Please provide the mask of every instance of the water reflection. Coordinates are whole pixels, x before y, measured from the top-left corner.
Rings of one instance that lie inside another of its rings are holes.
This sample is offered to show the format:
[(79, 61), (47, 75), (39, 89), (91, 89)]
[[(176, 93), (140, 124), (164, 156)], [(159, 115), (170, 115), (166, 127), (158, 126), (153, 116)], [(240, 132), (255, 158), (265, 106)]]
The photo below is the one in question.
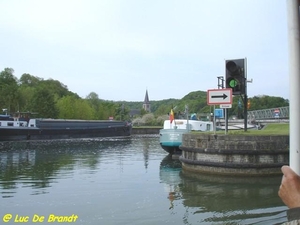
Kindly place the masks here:
[[(206, 218), (204, 221), (211, 222), (235, 221), (237, 222), (253, 218), (256, 222), (262, 220), (266, 217), (268, 221), (271, 217), (275, 217), (286, 209), (278, 196), (278, 184), (280, 184), (281, 177), (248, 178), (234, 177), (220, 177), (205, 175), (207, 176), (182, 172), (183, 181), (181, 185), (180, 185), (182, 193), (184, 205), (190, 207), (199, 207), (195, 214), (213, 213), (213, 217)], [(193, 198), (190, 197), (192, 194)]]
[(149, 163), (149, 150), (151, 150), (150, 146), (151, 144), (151, 140), (147, 138), (144, 138), (142, 144), (143, 142), (143, 148), (142, 146), (143, 151), (144, 161), (145, 162), (144, 165), (147, 170)]
[[(33, 189), (38, 189), (50, 187), (52, 183), (56, 183), (56, 179), (60, 179), (72, 176), (75, 168), (88, 168), (88, 172), (92, 174), (97, 170), (97, 167), (101, 160), (101, 157), (106, 157), (108, 152), (117, 149), (121, 149), (125, 146), (131, 143), (131, 139), (128, 138), (106, 139), (97, 139), (65, 140), (30, 142), (18, 143), (11, 149), (4, 149), (0, 151), (0, 186), (2, 190), (1, 193), (3, 198), (13, 197), (14, 189), (29, 187)], [(34, 192), (31, 194), (36, 194), (47, 193), (46, 189)]]
[(280, 177), (242, 179), (233, 177), (206, 176), (182, 171), (180, 161), (171, 159), (159, 145), (159, 136), (133, 136), (127, 139), (76, 140), (45, 142), (34, 142), (24, 145), (16, 145), (0, 151), (0, 188), (2, 216), (6, 213), (31, 216), (38, 214), (47, 216), (53, 213), (60, 215), (67, 215), (78, 214), (79, 218), (78, 224), (105, 224), (109, 225), (128, 224), (170, 224), (174, 225), (190, 224), (273, 224), (282, 222), (286, 219), (285, 214), (286, 209), (277, 195), (278, 186), (280, 182)]
[(186, 211), (182, 211), (182, 220), (184, 224), (193, 224), (196, 216), (201, 224), (273, 224), (286, 221), (286, 216), (285, 214), (286, 208), (278, 196), (278, 188), (281, 180), (281, 176), (271, 177), (236, 177), (209, 175), (194, 173), (181, 170), (181, 166), (178, 160), (174, 160), (170, 157), (166, 157), (161, 163), (160, 170), (160, 179), (164, 182), (170, 204), (170, 210), (176, 211), (175, 207), (180, 205), (180, 202), (184, 207)]
[(168, 193), (168, 198), (170, 202), (170, 206), (169, 209), (173, 209), (174, 208), (174, 204), (173, 202), (182, 198), (182, 197), (179, 186), (182, 183), (181, 180), (180, 174), (181, 170), (181, 164), (178, 160), (174, 160), (173, 161), (172, 156), (168, 155), (162, 161), (160, 167), (160, 178), (165, 185), (164, 187), (166, 192)]

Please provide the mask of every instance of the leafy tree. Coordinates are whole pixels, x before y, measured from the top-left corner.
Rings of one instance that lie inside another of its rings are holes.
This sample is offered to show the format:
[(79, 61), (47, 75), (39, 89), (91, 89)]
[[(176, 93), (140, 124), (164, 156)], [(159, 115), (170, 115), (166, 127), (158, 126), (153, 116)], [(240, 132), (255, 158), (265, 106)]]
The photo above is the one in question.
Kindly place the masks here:
[(101, 101), (100, 109), (99, 113), (101, 114), (101, 119), (105, 119), (105, 120), (109, 118), (110, 117), (114, 117), (115, 119), (116, 114), (116, 110), (117, 104), (111, 101)]
[(171, 105), (163, 104), (164, 105), (160, 105), (155, 112), (156, 117), (157, 116), (162, 115), (169, 115), (167, 114), (171, 112), (169, 111), (173, 108), (172, 107)]
[(163, 115), (156, 118), (156, 125), (163, 126), (165, 120), (169, 119), (169, 116), (167, 115)]
[(46, 80), (43, 80), (38, 83), (38, 86), (39, 88), (48, 89), (52, 94), (55, 98), (55, 100), (57, 100), (62, 97), (64, 96), (71, 95), (76, 95), (74, 96), (79, 97), (78, 95), (73, 93), (68, 90), (67, 86), (60, 82), (61, 81), (50, 79)]
[(55, 103), (59, 99), (64, 96), (71, 95), (78, 97), (78, 95), (68, 91), (67, 86), (56, 80), (51, 79), (47, 80), (46, 80), (26, 73), (21, 76), (20, 81), (19, 80), (20, 85), (19, 89), (21, 94), (19, 100), (21, 104), (20, 105), (22, 106), (22, 110), (30, 111), (34, 110), (31, 108), (33, 107), (32, 102), (34, 102), (33, 96), (37, 89), (43, 89), (48, 90), (48, 92), (53, 96)]
[(145, 122), (142, 118), (138, 117), (139, 118), (135, 118), (132, 122), (134, 126), (138, 126), (146, 124), (145, 123)]
[(142, 119), (145, 123), (145, 125), (154, 125), (155, 123), (154, 119), (155, 119), (153, 114), (151, 113), (147, 113), (149, 114), (145, 114), (142, 118)]
[(275, 108), (280, 107), (289, 106), (289, 102), (288, 100), (281, 97), (273, 97), (265, 95), (261, 96), (254, 96), (253, 98), (249, 98), (250, 104), (251, 104), (250, 109), (251, 110), (257, 110), (262, 109)]
[(93, 118), (98, 120), (103, 118), (100, 117), (102, 116), (100, 112), (101, 108), (101, 101), (98, 96), (99, 95), (94, 92), (91, 92), (86, 98), (86, 100), (88, 103), (93, 109), (95, 113), (93, 117)]
[(124, 102), (123, 104), (119, 104), (116, 106), (115, 117), (116, 120), (129, 120), (129, 108), (124, 105)]
[(18, 82), (17, 78), (13, 75), (14, 71), (12, 68), (5, 68), (0, 74), (0, 105), (2, 109), (7, 108), (9, 112), (14, 112), (19, 110), (19, 103), (18, 101), (19, 97), (18, 86)]
[(35, 92), (35, 88), (29, 86), (25, 86), (23, 85), (19, 87), (19, 99), (20, 111), (32, 111), (32, 100), (34, 96)]
[[(181, 101), (178, 99), (164, 99), (166, 100), (154, 101), (150, 101), (151, 107), (151, 111), (157, 115), (158, 114), (157, 111), (162, 105), (173, 107), (177, 105)], [(170, 107), (167, 111), (169, 112), (171, 108)]]
[(75, 114), (77, 116), (74, 116), (78, 119), (92, 120), (96, 118), (94, 118), (95, 112), (93, 108), (92, 108), (86, 100), (82, 99), (77, 99), (74, 107), (76, 111)]
[(99, 97), (97, 93), (93, 92), (92, 92), (85, 98), (87, 99), (95, 101), (99, 101)]
[(73, 96), (64, 96), (58, 100), (56, 105), (58, 109), (59, 113), (58, 117), (62, 119), (75, 119), (76, 117), (76, 115), (74, 107), (76, 103), (76, 98)]
[(20, 81), (19, 79), (21, 85), (24, 85), (33, 87), (37, 87), (39, 83), (39, 82), (43, 81), (43, 79), (35, 76), (30, 75), (30, 74), (25, 73), (21, 76)]
[(149, 113), (148, 111), (147, 111), (143, 108), (141, 108), (140, 113), (141, 116), (143, 116)]
[(58, 100), (57, 105), (58, 110), (59, 108), (59, 118), (68, 119), (83, 119), (90, 120), (94, 119), (95, 112), (93, 108), (90, 105), (87, 100), (81, 99), (74, 96), (65, 96)]
[[(250, 109), (248, 109), (248, 111), (265, 109), (281, 107), (289, 106), (289, 101), (280, 97), (274, 97), (263, 95), (261, 96), (254, 96), (253, 98), (249, 98), (248, 101), (250, 101)], [(238, 117), (239, 118), (244, 118), (244, 103), (243, 99), (239, 96), (234, 96), (233, 99), (232, 108), (228, 110), (229, 112), (229, 116), (233, 116), (234, 115)]]
[(39, 115), (39, 117), (48, 118), (57, 118), (58, 114), (58, 110), (55, 103), (53, 94), (48, 90), (39, 88), (34, 91), (34, 95), (31, 103), (32, 107), (31, 107), (33, 111), (38, 113)]

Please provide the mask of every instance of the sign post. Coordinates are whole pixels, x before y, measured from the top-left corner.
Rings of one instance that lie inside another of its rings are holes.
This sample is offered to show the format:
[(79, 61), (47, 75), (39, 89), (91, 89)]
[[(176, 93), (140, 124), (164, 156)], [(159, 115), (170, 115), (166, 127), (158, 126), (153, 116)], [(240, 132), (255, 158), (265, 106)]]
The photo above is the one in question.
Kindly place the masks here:
[[(210, 105), (214, 105), (226, 106), (223, 108), (231, 108), (232, 102), (232, 89), (230, 88), (226, 88), (228, 89), (212, 89), (207, 91), (207, 104)], [(226, 120), (225, 129), (225, 134), (227, 134), (227, 125), (228, 127), (227, 120), (227, 114), (225, 111), (225, 122)], [(215, 115), (214, 117), (214, 132), (215, 130)], [(214, 110), (214, 115), (216, 114), (216, 110)], [(224, 110), (227, 111), (227, 109)]]

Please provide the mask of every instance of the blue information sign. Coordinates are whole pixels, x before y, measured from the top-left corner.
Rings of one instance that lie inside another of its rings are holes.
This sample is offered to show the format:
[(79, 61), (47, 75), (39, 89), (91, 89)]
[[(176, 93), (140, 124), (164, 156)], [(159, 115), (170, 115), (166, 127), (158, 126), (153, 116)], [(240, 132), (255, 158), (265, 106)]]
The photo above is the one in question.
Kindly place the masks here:
[(224, 110), (222, 109), (215, 109), (215, 117), (218, 118), (224, 118)]

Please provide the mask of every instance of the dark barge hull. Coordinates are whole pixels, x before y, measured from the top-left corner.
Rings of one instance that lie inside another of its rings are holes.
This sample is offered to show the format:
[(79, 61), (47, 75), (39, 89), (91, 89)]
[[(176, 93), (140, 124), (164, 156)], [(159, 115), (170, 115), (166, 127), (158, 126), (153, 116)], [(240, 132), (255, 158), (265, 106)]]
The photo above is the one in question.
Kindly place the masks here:
[(125, 122), (109, 121), (96, 122), (90, 121), (77, 121), (55, 120), (39, 120), (36, 125), (40, 127), (0, 127), (0, 141), (8, 141), (31, 140), (40, 140), (63, 139), (86, 138), (108, 137), (129, 136), (131, 135), (132, 127), (131, 125)]

